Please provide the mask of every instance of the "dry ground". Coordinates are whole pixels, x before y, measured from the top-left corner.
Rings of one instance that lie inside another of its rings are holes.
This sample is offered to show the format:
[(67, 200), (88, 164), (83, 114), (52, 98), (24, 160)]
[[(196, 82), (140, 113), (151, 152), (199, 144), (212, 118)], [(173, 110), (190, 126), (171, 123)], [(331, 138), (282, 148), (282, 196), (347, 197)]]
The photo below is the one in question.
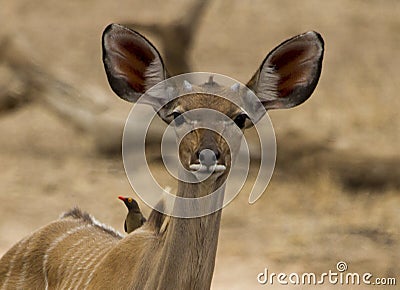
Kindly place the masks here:
[[(288, 1), (218, 1), (211, 2), (201, 23), (191, 56), (192, 65), (196, 71), (215, 71), (246, 82), (269, 50), (288, 37), (309, 30), (319, 31), (326, 41), (326, 52), (321, 80), (313, 97), (299, 108), (271, 113), (278, 141), (278, 159), (274, 176), (264, 196), (253, 207), (246, 203), (247, 195), (242, 193), (224, 210), (213, 289), (242, 289), (271, 288), (257, 284), (256, 277), (266, 266), (273, 272), (327, 272), (342, 260), (347, 262), (351, 272), (372, 272), (374, 276), (393, 277), (400, 283), (400, 189), (399, 182), (400, 100), (399, 96), (400, 1)], [(91, 138), (75, 130), (44, 107), (41, 102), (35, 102), (14, 112), (0, 116), (0, 256), (14, 243), (32, 231), (58, 217), (60, 213), (76, 204), (121, 231), (125, 209), (116, 196), (133, 194), (124, 173), (120, 156), (105, 157), (94, 152)], [(1, 0), (0, 5), (0, 37), (12, 36), (38, 65), (79, 87), (93, 87), (109, 96), (109, 105), (114, 114), (126, 115), (130, 105), (118, 100), (109, 90), (101, 64), (100, 47), (101, 32), (108, 23), (132, 20), (145, 23), (167, 22), (180, 17), (188, 5), (186, 1), (112, 1), (96, 0), (51, 1)], [(373, 288), (360, 286), (353, 289)], [(342, 289), (336, 284), (332, 289)], [(318, 287), (328, 289), (328, 285)]]

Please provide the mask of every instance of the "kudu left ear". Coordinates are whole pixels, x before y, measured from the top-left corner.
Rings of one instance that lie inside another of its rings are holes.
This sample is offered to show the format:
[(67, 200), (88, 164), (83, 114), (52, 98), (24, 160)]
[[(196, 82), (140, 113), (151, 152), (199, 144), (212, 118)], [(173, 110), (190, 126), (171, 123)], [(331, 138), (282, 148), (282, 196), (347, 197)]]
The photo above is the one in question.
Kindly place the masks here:
[[(130, 102), (136, 102), (146, 90), (167, 78), (167, 73), (160, 55), (156, 48), (143, 36), (137, 32), (117, 24), (111, 24), (104, 30), (102, 38), (103, 62), (109, 83), (113, 91), (120, 97)], [(156, 107), (159, 100), (152, 100), (148, 99), (149, 104)]]
[(309, 98), (317, 85), (321, 71), (324, 48), (324, 43), (321, 35), (313, 31), (296, 36), (284, 42), (271, 51), (264, 60), (259, 69), (248, 83), (247, 86), (254, 91), (259, 98), (261, 102), (267, 110), (272, 109), (290, 108), (299, 105)]

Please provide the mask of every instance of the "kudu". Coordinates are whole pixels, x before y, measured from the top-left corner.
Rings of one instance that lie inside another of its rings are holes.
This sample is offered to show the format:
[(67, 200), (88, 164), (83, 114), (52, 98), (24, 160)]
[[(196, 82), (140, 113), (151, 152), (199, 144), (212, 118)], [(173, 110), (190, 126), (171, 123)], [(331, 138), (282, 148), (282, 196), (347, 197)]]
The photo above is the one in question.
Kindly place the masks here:
[[(0, 288), (44, 289), (67, 288), (84, 289), (210, 289), (214, 269), (221, 215), (221, 210), (205, 216), (193, 218), (179, 218), (171, 216), (164, 220), (164, 216), (153, 210), (147, 223), (124, 238), (112, 230), (100, 224), (89, 215), (75, 209), (58, 220), (43, 227), (14, 245), (0, 260)], [(247, 85), (258, 97), (266, 110), (294, 107), (302, 103), (311, 95), (317, 84), (321, 70), (324, 46), (321, 36), (315, 32), (307, 32), (287, 40), (270, 52)], [(103, 34), (103, 59), (109, 83), (114, 91), (123, 99), (134, 102), (149, 88), (168, 77), (160, 55), (153, 45), (138, 33), (119, 25), (113, 24), (106, 28)], [(237, 148), (228, 148), (226, 143), (216, 132), (205, 129), (197, 129), (187, 134), (181, 141), (179, 155), (183, 167), (188, 171), (196, 171), (204, 165), (211, 175), (204, 181), (197, 183), (179, 182), (176, 196), (189, 198), (205, 196), (222, 186)], [(174, 122), (175, 128), (186, 122), (182, 114), (193, 109), (204, 108), (215, 110), (229, 117), (242, 130), (251, 126), (245, 111), (227, 100), (210, 94), (189, 94), (167, 103), (158, 114), (167, 123)]]

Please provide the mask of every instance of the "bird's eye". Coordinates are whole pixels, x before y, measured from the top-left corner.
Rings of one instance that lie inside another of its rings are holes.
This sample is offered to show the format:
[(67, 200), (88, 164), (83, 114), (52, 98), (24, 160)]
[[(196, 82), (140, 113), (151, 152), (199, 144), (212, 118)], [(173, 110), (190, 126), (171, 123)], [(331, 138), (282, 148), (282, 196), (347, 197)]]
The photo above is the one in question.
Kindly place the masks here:
[(132, 203), (132, 198), (128, 198), (128, 202), (131, 203)]
[(245, 125), (246, 119), (250, 118), (245, 114), (244, 113), (239, 115), (234, 119), (235, 124), (241, 129), (243, 129)]
[(177, 127), (181, 126), (184, 122), (185, 121), (183, 116), (181, 112), (177, 112), (175, 111), (173, 112), (173, 116), (175, 123), (175, 124)]

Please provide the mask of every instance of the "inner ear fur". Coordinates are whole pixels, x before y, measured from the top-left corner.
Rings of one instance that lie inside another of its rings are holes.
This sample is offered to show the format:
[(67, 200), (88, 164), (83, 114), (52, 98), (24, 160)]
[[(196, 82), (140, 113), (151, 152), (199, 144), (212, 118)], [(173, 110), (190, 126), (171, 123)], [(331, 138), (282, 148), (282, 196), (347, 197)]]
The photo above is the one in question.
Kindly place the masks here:
[(166, 79), (167, 75), (161, 56), (155, 47), (143, 36), (137, 32), (123, 26), (116, 24), (110, 24), (103, 32), (102, 40), (103, 62), (109, 83), (114, 92), (123, 99), (132, 102), (136, 102), (143, 93), (154, 85)]
[(284, 42), (271, 51), (264, 60), (260, 67), (249, 82), (248, 87), (254, 91), (266, 109), (273, 109), (290, 108), (299, 105), (309, 98), (317, 85), (321, 72), (324, 47), (324, 43), (320, 34), (313, 31), (296, 36)]

